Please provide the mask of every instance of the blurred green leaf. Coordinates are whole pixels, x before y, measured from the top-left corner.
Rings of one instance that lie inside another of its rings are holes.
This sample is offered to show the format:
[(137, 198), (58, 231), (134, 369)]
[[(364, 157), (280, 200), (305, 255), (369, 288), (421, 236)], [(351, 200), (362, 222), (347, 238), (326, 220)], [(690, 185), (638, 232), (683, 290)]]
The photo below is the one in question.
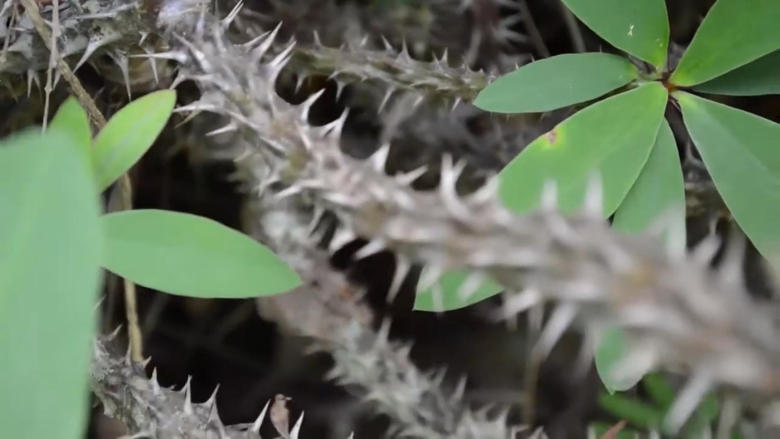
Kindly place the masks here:
[(603, 184), (603, 211), (605, 216), (611, 215), (623, 199), (636, 180), (649, 155), (662, 120), (667, 99), (666, 89), (659, 83), (652, 82), (594, 104), (580, 111), (531, 143), (500, 172), (500, 196), (508, 208), (523, 213), (538, 207), (545, 182), (554, 180), (557, 184), (559, 207), (566, 212), (582, 206), (589, 179), (596, 172), (600, 173)]
[(174, 90), (160, 90), (146, 95), (128, 104), (117, 112), (95, 138), (92, 154), (99, 190), (105, 189), (135, 164), (152, 145), (166, 124), (171, 114), (175, 104), (176, 94)]
[(642, 378), (647, 371), (643, 371), (635, 376), (629, 376), (618, 380), (611, 375), (613, 371), (627, 355), (629, 351), (628, 343), (624, 331), (619, 327), (615, 326), (607, 329), (603, 334), (596, 349), (595, 356), (595, 364), (597, 372), (608, 392), (623, 391), (634, 387)]
[(637, 78), (638, 72), (635, 66), (623, 57), (604, 53), (585, 53), (560, 55), (544, 59), (522, 66), (517, 70), (499, 78), (481, 91), (474, 102), (475, 106), (488, 111), (504, 113), (543, 112), (586, 101), (599, 97), (628, 83)]
[(81, 106), (76, 98), (71, 96), (60, 106), (48, 126), (53, 129), (57, 129), (72, 136), (74, 140), (81, 150), (88, 152), (91, 146), (92, 140), (92, 136), (87, 113)]
[(456, 270), (451, 270), (444, 273), (435, 286), (423, 291), (417, 291), (414, 305), (414, 309), (421, 311), (440, 312), (454, 310), (468, 306), (500, 293), (503, 289), (500, 285), (491, 280), (486, 280), (482, 281), (476, 291), (467, 298), (462, 298), (459, 291), (466, 281), (468, 277), (468, 273)]
[(142, 286), (173, 294), (205, 298), (244, 298), (281, 293), (299, 285), (301, 281), (297, 274), (293, 271), (267, 248), (246, 235), (212, 220), (194, 215), (161, 210), (133, 210), (106, 215), (101, 218), (107, 239), (104, 266), (109, 270)]
[(661, 0), (563, 0), (567, 7), (594, 32), (616, 47), (652, 64), (658, 71), (662, 70), (666, 60), (669, 37), (669, 26), (665, 1)]
[(675, 391), (669, 383), (664, 374), (660, 372), (653, 372), (646, 374), (642, 381), (642, 386), (647, 393), (656, 405), (660, 407), (662, 410), (667, 411), (671, 406), (676, 398)]
[(75, 439), (85, 437), (88, 408), (88, 375), (100, 270), (99, 265), (102, 236), (98, 222), (99, 206), (92, 173), (72, 135), (54, 126), (43, 135), (29, 131), (4, 140), (0, 146), (0, 290), (0, 420), (4, 438), (42, 438), (53, 437)]
[(676, 144), (672, 131), (667, 122), (663, 121), (649, 158), (636, 181), (615, 213), (613, 225), (617, 230), (633, 233), (643, 232), (664, 214), (664, 221), (670, 229), (665, 230), (668, 244), (680, 253), (685, 249), (686, 223), (684, 180)]
[(649, 429), (657, 429), (661, 424), (664, 414), (662, 410), (632, 398), (617, 394), (600, 394), (598, 402), (600, 407), (619, 419), (624, 419), (633, 424), (642, 428)]
[(679, 86), (692, 86), (710, 80), (761, 57), (780, 48), (780, 0), (718, 0), (712, 7), (698, 29), (692, 41), (669, 80)]
[(775, 94), (780, 94), (780, 51), (775, 51), (759, 59), (727, 73), (714, 79), (694, 87), (695, 90), (707, 93), (740, 96), (751, 96)]
[(736, 221), (760, 252), (770, 259), (780, 254), (780, 169), (780, 125), (752, 114), (687, 93), (677, 91), (675, 95), (681, 106), (685, 125), (705, 164), (717, 189)]

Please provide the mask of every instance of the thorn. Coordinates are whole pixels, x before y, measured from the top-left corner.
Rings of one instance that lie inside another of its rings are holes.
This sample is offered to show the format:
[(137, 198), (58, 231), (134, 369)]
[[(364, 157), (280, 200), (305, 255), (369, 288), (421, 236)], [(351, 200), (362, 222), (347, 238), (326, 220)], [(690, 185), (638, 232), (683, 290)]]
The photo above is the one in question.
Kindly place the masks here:
[(395, 50), (392, 45), (386, 38), (384, 35), (381, 35), (381, 39), (384, 47), (386, 51), (390, 52), (394, 52)]
[(468, 300), (472, 296), (476, 293), (479, 288), (486, 279), (486, 277), (483, 273), (476, 272), (469, 274), (463, 283), (458, 290), (457, 294), (460, 299), (464, 301)]
[(375, 239), (370, 241), (354, 254), (354, 259), (363, 259), (367, 257), (382, 251), (386, 248), (385, 243), (379, 239)]
[(383, 145), (374, 152), (368, 159), (372, 166), (375, 171), (382, 173), (384, 173), (386, 164), (390, 149), (390, 143)]
[(380, 102), (377, 112), (377, 114), (381, 114), (384, 109), (389, 101), (392, 95), (395, 91), (395, 88), (391, 87), (389, 87), (386, 91), (381, 101)]
[[(157, 68), (157, 62), (156, 60), (152, 58), (148, 58), (147, 61), (150, 65), (155, 83), (157, 85), (159, 85), (159, 76)], [(148, 54), (152, 54), (151, 49), (144, 47), (143, 46), (143, 50)]]
[(387, 297), (387, 303), (392, 303), (397, 296), (403, 283), (407, 276), (411, 268), (411, 265), (408, 260), (400, 256), (396, 256), (396, 265), (390, 287), (389, 286)]
[(191, 415), (193, 412), (193, 408), (191, 398), (191, 376), (188, 376), (187, 382), (181, 390), (184, 394), (184, 403), (183, 412), (187, 415)]
[(533, 353), (541, 359), (545, 360), (564, 332), (572, 322), (577, 312), (577, 307), (572, 303), (565, 302), (558, 305), (552, 312), (547, 324), (542, 331), (536, 344), (533, 349)]
[(204, 135), (207, 137), (215, 136), (217, 135), (235, 131), (238, 129), (238, 125), (232, 120), (224, 126), (208, 132)]
[(540, 302), (542, 298), (541, 294), (537, 289), (529, 288), (518, 293), (506, 294), (503, 297), (503, 301), (502, 308), (493, 315), (493, 321), (499, 321), (524, 312), (531, 308)]
[(443, 267), (432, 265), (426, 265), (423, 269), (418, 282), (418, 286), (417, 291), (424, 291), (432, 287), (439, 279), (442, 275), (444, 271)]
[(708, 267), (719, 250), (721, 243), (720, 237), (715, 233), (710, 233), (692, 248), (690, 255), (692, 261), (701, 267)]
[(589, 178), (587, 182), (584, 203), (584, 213), (587, 215), (599, 218), (603, 218), (603, 184), (601, 176), (597, 173), (593, 173)]
[(667, 430), (673, 434), (677, 433), (696, 408), (712, 386), (712, 378), (708, 372), (700, 371), (693, 375), (685, 385), (668, 411), (663, 423)]
[(314, 104), (322, 95), (325, 91), (325, 89), (321, 89), (310, 96), (300, 105), (301, 111), (300, 116), (300, 120), (305, 123), (308, 123), (308, 119), (309, 113), (311, 108)]
[(397, 174), (394, 176), (395, 180), (402, 184), (406, 185), (410, 185), (416, 180), (423, 175), (428, 171), (428, 166), (424, 165), (409, 172)]
[(444, 204), (446, 209), (450, 211), (454, 216), (461, 218), (468, 218), (471, 214), (466, 207), (459, 199), (456, 188), (457, 181), (466, 165), (465, 161), (460, 161), (456, 164), (453, 164), (452, 157), (448, 154), (444, 154), (442, 158), (441, 173), (440, 181), (438, 187), (440, 196)]
[(250, 428), (253, 433), (258, 434), (263, 423), (268, 409), (270, 404), (270, 400), (266, 402), (266, 403), (260, 414)]
[(214, 390), (211, 395), (204, 404), (211, 407), (215, 407), (216, 405), (216, 400), (218, 391), (221, 385), (217, 384)]
[(557, 210), (558, 206), (558, 183), (554, 180), (548, 180), (544, 182), (542, 191), (541, 196), (541, 202), (540, 206), (542, 211), (547, 212), (552, 212)]
[(161, 388), (159, 384), (156, 366), (153, 370), (150, 380), (152, 387), (153, 394), (158, 395), (161, 393)]
[(299, 439), (299, 436), (304, 416), (304, 415), (303, 411), (293, 427), (290, 433), (290, 439)]
[(747, 246), (746, 239), (736, 227), (731, 228), (731, 235), (726, 246), (723, 258), (718, 271), (718, 276), (724, 284), (740, 287), (744, 285), (743, 263)]
[(132, 99), (129, 72), (129, 65), (128, 58), (123, 54), (116, 52), (109, 52), (109, 55), (115, 63), (120, 70), (124, 81), (128, 98), (130, 100)]
[(243, 0), (240, 0), (230, 12), (224, 19), (220, 20), (220, 26), (224, 29), (230, 26), (230, 25), (237, 16), (244, 5)]
[(340, 249), (350, 242), (357, 238), (350, 232), (343, 228), (335, 232), (333, 237), (330, 242), (329, 248), (334, 252)]

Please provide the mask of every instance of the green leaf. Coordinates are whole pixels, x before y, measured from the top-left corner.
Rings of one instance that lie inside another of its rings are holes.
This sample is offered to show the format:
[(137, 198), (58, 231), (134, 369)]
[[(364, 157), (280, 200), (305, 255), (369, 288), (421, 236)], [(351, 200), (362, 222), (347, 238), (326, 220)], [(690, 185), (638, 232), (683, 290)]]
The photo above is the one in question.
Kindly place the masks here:
[(599, 97), (628, 83), (637, 78), (638, 72), (635, 66), (623, 57), (604, 53), (584, 53), (559, 55), (528, 64), (509, 74), (502, 76), (482, 90), (474, 101), (474, 105), (484, 110), (501, 113), (543, 112), (586, 101)]
[(738, 96), (751, 96), (775, 94), (780, 94), (780, 51), (775, 51), (757, 60), (695, 87), (695, 90), (707, 93)]
[(482, 281), (477, 289), (467, 298), (463, 298), (459, 292), (461, 287), (468, 280), (468, 273), (456, 270), (451, 270), (444, 273), (435, 286), (422, 291), (417, 291), (414, 305), (414, 309), (419, 311), (440, 312), (453, 310), (465, 307), (493, 296), (501, 292), (503, 287), (491, 280), (486, 280)]
[(752, 0), (748, 3), (744, 0), (718, 0), (712, 7), (697, 31), (691, 43), (670, 78), (670, 82), (679, 86), (692, 86), (714, 78), (757, 59), (780, 48), (780, 0)]
[(631, 233), (643, 232), (663, 215), (667, 225), (666, 240), (678, 253), (685, 249), (686, 223), (684, 180), (675, 140), (668, 123), (663, 121), (649, 158), (631, 189), (616, 211), (612, 226), (619, 230)]
[(616, 394), (600, 394), (598, 402), (600, 407), (609, 412), (618, 418), (624, 419), (637, 426), (647, 429), (655, 429), (659, 427), (663, 418), (664, 413), (659, 409), (637, 400)]
[(780, 125), (752, 114), (683, 92), (677, 92), (675, 96), (681, 105), (684, 122), (710, 174), (717, 189), (736, 221), (760, 252), (770, 259), (780, 255), (780, 170)]
[(76, 144), (84, 151), (89, 151), (91, 144), (92, 136), (87, 113), (81, 106), (75, 97), (69, 97), (59, 108), (49, 124), (50, 128), (59, 130), (72, 136)]
[(620, 379), (613, 377), (613, 371), (629, 353), (629, 347), (624, 333), (622, 329), (618, 327), (610, 327), (604, 332), (595, 352), (595, 365), (598, 374), (609, 393), (627, 390), (633, 387), (640, 381), (647, 371), (643, 371), (635, 376), (624, 377)]
[(91, 170), (70, 134), (53, 127), (43, 135), (30, 131), (5, 140), (0, 147), (0, 286), (0, 420), (4, 438), (38, 438), (53, 437), (75, 439), (85, 437), (88, 408), (88, 375), (100, 270), (99, 265), (102, 234), (98, 223), (99, 205)]
[(566, 212), (581, 207), (588, 182), (593, 173), (600, 172), (603, 184), (603, 211), (605, 216), (612, 214), (636, 180), (649, 155), (663, 117), (667, 96), (666, 90), (660, 83), (652, 82), (589, 106), (561, 123), (549, 132), (541, 136), (529, 145), (500, 172), (500, 196), (508, 208), (523, 213), (538, 207), (543, 186), (549, 180), (557, 183), (559, 207)]
[(664, 66), (666, 59), (670, 33), (665, 0), (563, 0), (567, 7), (594, 32), (616, 47), (629, 53), (653, 65), (659, 72)]
[(301, 283), (299, 276), (274, 255), (269, 249), (247, 236), (210, 219), (189, 214), (160, 210), (132, 210), (102, 216), (102, 224), (105, 229), (107, 242), (104, 266), (109, 270), (142, 286), (173, 294), (205, 298), (242, 298), (281, 293), (297, 286)]
[(675, 392), (662, 372), (653, 372), (647, 374), (642, 381), (642, 386), (645, 391), (653, 401), (657, 405), (666, 412), (672, 405), (676, 397)]
[(130, 103), (117, 112), (108, 122), (96, 137), (93, 148), (93, 162), (95, 169), (98, 186), (100, 190), (105, 189), (136, 163), (151, 146), (166, 124), (175, 104), (176, 94), (174, 90), (161, 90), (146, 95)]

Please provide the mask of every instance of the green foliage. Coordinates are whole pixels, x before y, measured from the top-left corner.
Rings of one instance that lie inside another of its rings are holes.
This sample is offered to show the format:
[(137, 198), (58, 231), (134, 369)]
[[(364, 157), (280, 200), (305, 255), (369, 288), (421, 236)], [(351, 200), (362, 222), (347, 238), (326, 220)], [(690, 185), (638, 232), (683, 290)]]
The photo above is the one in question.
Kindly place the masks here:
[(604, 186), (604, 214), (609, 215), (617, 208), (637, 178), (649, 155), (663, 117), (667, 96), (665, 88), (660, 83), (647, 83), (633, 90), (614, 96), (592, 105), (574, 115), (534, 141), (499, 173), (501, 185), (499, 194), (507, 207), (519, 212), (526, 212), (539, 206), (543, 186), (551, 180), (557, 183), (559, 207), (566, 212), (581, 207), (588, 185), (588, 181), (594, 172), (600, 172)]
[(263, 246), (245, 235), (202, 217), (165, 211), (139, 210), (100, 216), (98, 188), (103, 188), (133, 165), (151, 144), (170, 116), (176, 94), (167, 91), (150, 94), (121, 109), (98, 136), (93, 148), (86, 114), (72, 97), (59, 108), (46, 132), (26, 131), (0, 143), (0, 291), (0, 360), (3, 370), (0, 380), (0, 420), (5, 436), (19, 438), (59, 437), (69, 439), (83, 437), (88, 406), (88, 372), (101, 264), (141, 284), (164, 291), (198, 297), (244, 297), (279, 293), (300, 284), (298, 276)]
[[(647, 402), (640, 398), (623, 394), (602, 394), (599, 398), (599, 406), (604, 410), (619, 419), (624, 419), (638, 429), (645, 430), (665, 431), (663, 421), (671, 409), (677, 396), (674, 389), (662, 373), (649, 373), (642, 380), (642, 386), (652, 401)], [(699, 404), (691, 417), (679, 433), (674, 436), (686, 439), (696, 439), (710, 436), (706, 434), (717, 417), (719, 412), (719, 403), (715, 395), (708, 395)], [(603, 428), (606, 424), (600, 424), (599, 429)]]
[(746, 112), (683, 92), (677, 92), (676, 97), (681, 106), (685, 124), (718, 190), (731, 213), (745, 233), (763, 254), (780, 254), (780, 170), (780, 125)]
[(539, 112), (548, 111), (597, 98), (628, 83), (637, 78), (638, 74), (636, 67), (623, 57), (602, 53), (586, 53), (561, 55), (534, 62), (500, 78), (479, 94), (474, 102), (475, 106), (485, 110), (501, 113)]
[(126, 105), (111, 118), (95, 139), (92, 151), (93, 162), (98, 186), (101, 190), (106, 188), (136, 163), (151, 146), (166, 124), (175, 104), (176, 94), (174, 90), (161, 90), (146, 95)]
[(660, 71), (665, 64), (670, 32), (669, 28), (665, 0), (563, 0), (567, 7), (594, 32), (616, 47), (653, 65)]
[(5, 438), (32, 438), (55, 437), (71, 439), (83, 438), (88, 407), (88, 374), (94, 314), (92, 310), (97, 298), (102, 235), (98, 221), (99, 207), (89, 165), (79, 148), (78, 138), (58, 127), (67, 116), (61, 110), (58, 121), (44, 134), (28, 131), (5, 140), (0, 147), (0, 288), (0, 420)]
[(729, 72), (712, 80), (694, 87), (696, 91), (723, 95), (750, 96), (780, 94), (780, 51), (776, 51), (753, 62)]
[(681, 59), (677, 68), (670, 78), (670, 82), (678, 86), (692, 86), (717, 77), (780, 48), (780, 3), (776, 0), (752, 0), (748, 3), (744, 0), (718, 0), (710, 10), (694, 36), (693, 40)]
[(59, 108), (48, 126), (52, 129), (57, 129), (72, 136), (76, 145), (88, 155), (92, 141), (92, 136), (88, 118), (86, 111), (82, 108), (75, 97), (69, 97)]
[(666, 216), (668, 245), (678, 252), (684, 251), (686, 227), (684, 179), (673, 133), (667, 122), (663, 121), (649, 158), (636, 181), (614, 215), (613, 225), (616, 229), (631, 233), (643, 232), (657, 220), (659, 213)]
[(209, 219), (188, 214), (157, 210), (134, 210), (104, 215), (101, 222), (106, 234), (106, 250), (103, 265), (111, 271), (144, 286), (174, 294), (208, 298), (241, 298), (280, 293), (300, 285), (300, 278), (283, 263), (268, 249), (247, 236)]
[(418, 290), (414, 304), (414, 309), (421, 311), (440, 312), (453, 310), (462, 308), (490, 297), (504, 290), (500, 285), (490, 280), (481, 281), (468, 297), (463, 296), (465, 289), (472, 290), (468, 284), (468, 273), (455, 270), (451, 270), (444, 273), (434, 286), (422, 291)]
[[(507, 207), (521, 213), (537, 208), (546, 183), (556, 182), (559, 209), (568, 212), (582, 207), (587, 181), (595, 172), (603, 183), (603, 215), (615, 214), (613, 227), (629, 233), (645, 232), (654, 224), (666, 225), (666, 243), (675, 253), (685, 248), (685, 223), (684, 184), (676, 144), (667, 122), (661, 123), (669, 96), (667, 90), (693, 86), (696, 91), (746, 96), (780, 93), (780, 2), (773, 0), (753, 0), (748, 7), (742, 0), (716, 0), (674, 72), (664, 72), (669, 31), (664, 0), (563, 0), (570, 10), (597, 34), (622, 50), (654, 65), (657, 71), (623, 83), (624, 77), (616, 74), (618, 65), (594, 73), (595, 58), (590, 54), (557, 57), (532, 63), (493, 82), (482, 91), (475, 105), (495, 112), (533, 112), (592, 99), (624, 85), (628, 90), (586, 107), (530, 144), (500, 172), (500, 195)], [(733, 216), (759, 251), (770, 261), (780, 260), (780, 159), (780, 124), (690, 94), (676, 90), (671, 96), (682, 108), (683, 120), (717, 188)], [(602, 373), (623, 356), (622, 335), (612, 334), (597, 350), (597, 365)], [(621, 383), (610, 382), (601, 374), (609, 388), (624, 388), (637, 378)]]

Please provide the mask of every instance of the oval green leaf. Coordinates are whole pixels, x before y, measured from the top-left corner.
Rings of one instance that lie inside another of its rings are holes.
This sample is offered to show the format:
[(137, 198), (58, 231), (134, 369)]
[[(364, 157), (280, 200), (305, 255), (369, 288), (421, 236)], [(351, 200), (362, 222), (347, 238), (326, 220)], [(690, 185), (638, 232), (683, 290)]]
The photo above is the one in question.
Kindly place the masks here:
[(695, 90), (707, 93), (737, 96), (752, 96), (776, 94), (780, 94), (780, 51), (775, 51), (751, 63), (729, 72), (712, 80), (694, 87)]
[(91, 144), (92, 136), (87, 113), (81, 106), (76, 98), (71, 96), (60, 106), (48, 126), (53, 129), (57, 129), (72, 136), (76, 144), (84, 151), (89, 151)]
[(769, 259), (780, 255), (780, 177), (780, 124), (734, 108), (683, 92), (677, 92), (675, 96), (681, 105), (685, 125), (705, 164), (717, 189), (734, 218), (759, 251)]
[(653, 65), (659, 72), (663, 69), (666, 59), (669, 40), (669, 26), (665, 0), (598, 0), (562, 0), (568, 8), (595, 33), (616, 47)]
[(603, 184), (603, 211), (605, 216), (611, 215), (623, 199), (637, 178), (649, 155), (662, 120), (667, 99), (666, 89), (660, 83), (652, 82), (627, 92), (608, 98), (582, 110), (537, 139), (529, 145), (499, 173), (500, 186), (499, 194), (508, 208), (521, 213), (529, 211), (538, 207), (544, 184), (549, 181), (557, 183), (558, 207), (567, 212), (581, 207), (589, 180), (594, 173), (600, 173)]
[(103, 265), (109, 270), (140, 285), (167, 293), (202, 298), (244, 298), (281, 293), (300, 285), (301, 281), (297, 274), (293, 271), (267, 248), (249, 237), (210, 219), (194, 215), (169, 211), (149, 209), (113, 213), (102, 217), (102, 223), (106, 233), (106, 253)]
[(616, 229), (630, 233), (638, 233), (644, 231), (662, 217), (664, 224), (668, 227), (664, 231), (668, 245), (674, 248), (674, 252), (682, 252), (685, 248), (686, 227), (685, 196), (684, 180), (675, 140), (672, 131), (667, 122), (663, 121), (649, 158), (636, 181), (615, 213), (613, 225)]
[(418, 290), (415, 298), (414, 309), (419, 311), (440, 312), (448, 311), (463, 308), (491, 297), (503, 291), (503, 287), (492, 280), (486, 280), (482, 282), (476, 290), (467, 297), (462, 297), (460, 293), (461, 287), (466, 283), (469, 276), (467, 272), (456, 270), (449, 270), (443, 274), (434, 286), (423, 291)]
[(679, 86), (692, 86), (710, 80), (757, 59), (780, 48), (780, 1), (774, 0), (718, 0), (712, 7), (697, 31), (691, 43), (670, 78), (670, 82)]
[(526, 65), (513, 72), (499, 78), (480, 92), (473, 105), (485, 110), (500, 113), (544, 112), (597, 98), (628, 83), (637, 78), (638, 72), (635, 66), (623, 57), (604, 53), (585, 53), (560, 55), (540, 60)]
[(54, 436), (69, 439), (84, 438), (88, 409), (88, 375), (100, 270), (101, 233), (98, 220), (99, 206), (91, 169), (70, 134), (53, 127), (43, 135), (29, 131), (6, 140), (0, 146), (0, 291), (0, 419), (4, 438), (42, 438)]
[(146, 95), (130, 103), (118, 111), (108, 122), (95, 139), (92, 154), (98, 187), (101, 191), (106, 188), (136, 163), (151, 146), (168, 121), (175, 104), (176, 94), (174, 90), (161, 90)]

